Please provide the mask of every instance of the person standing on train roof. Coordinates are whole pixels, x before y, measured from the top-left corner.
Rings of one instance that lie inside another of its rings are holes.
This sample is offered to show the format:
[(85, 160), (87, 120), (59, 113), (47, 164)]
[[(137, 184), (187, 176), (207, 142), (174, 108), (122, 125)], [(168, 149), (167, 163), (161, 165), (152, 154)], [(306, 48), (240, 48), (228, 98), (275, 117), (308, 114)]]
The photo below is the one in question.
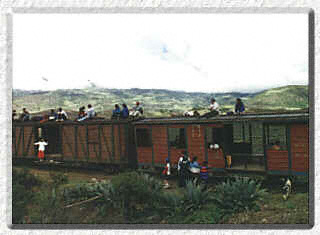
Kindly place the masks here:
[(129, 111), (126, 104), (124, 102), (122, 105), (122, 109), (120, 113), (121, 118), (125, 118), (124, 119), (128, 118), (129, 114)]
[(41, 139), (33, 145), (38, 145), (38, 157), (40, 162), (42, 162), (44, 159), (45, 146), (49, 145), (47, 144), (49, 143), (45, 142), (43, 138), (39, 138)]
[(235, 112), (236, 114), (240, 114), (244, 112), (245, 111), (245, 107), (241, 99), (239, 98), (237, 98), (236, 101), (235, 108)]
[(64, 121), (68, 119), (68, 117), (67, 113), (63, 110), (62, 110), (61, 106), (58, 110), (57, 116), (57, 120), (55, 121)]

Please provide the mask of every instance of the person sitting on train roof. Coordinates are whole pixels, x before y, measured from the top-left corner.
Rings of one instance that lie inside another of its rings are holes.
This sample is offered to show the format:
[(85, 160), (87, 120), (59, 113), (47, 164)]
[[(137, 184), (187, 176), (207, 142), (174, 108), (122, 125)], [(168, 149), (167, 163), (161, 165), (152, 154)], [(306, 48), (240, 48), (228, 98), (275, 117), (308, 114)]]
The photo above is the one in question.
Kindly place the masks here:
[(220, 107), (219, 105), (213, 97), (209, 106), (209, 108), (210, 112), (206, 113), (203, 115), (202, 116), (202, 117), (206, 117), (207, 118), (219, 115), (220, 111)]
[(85, 107), (86, 106), (83, 106), (79, 108), (78, 117), (78, 119), (80, 119), (86, 116)]
[(137, 101), (135, 106), (133, 107), (131, 113), (130, 111), (130, 116), (137, 117), (141, 115), (143, 115), (143, 109), (140, 104), (141, 103)]
[(235, 112), (236, 114), (240, 114), (244, 112), (245, 111), (245, 107), (241, 99), (239, 98), (237, 98), (236, 101), (235, 108)]
[(276, 143), (272, 145), (272, 150), (281, 150), (280, 141), (278, 140), (275, 142)]
[(122, 109), (120, 113), (121, 118), (125, 118), (124, 119), (128, 118), (129, 114), (129, 111), (126, 104), (124, 102), (122, 105)]
[(64, 121), (68, 119), (68, 117), (67, 113), (63, 110), (62, 110), (61, 106), (58, 110), (57, 117), (56, 121)]
[(118, 104), (115, 104), (115, 108), (112, 112), (112, 118), (114, 118), (118, 119), (120, 116), (120, 112), (121, 112), (120, 108)]
[(49, 121), (53, 121), (57, 119), (58, 117), (58, 116), (54, 109), (51, 109), (50, 113), (48, 115), (48, 119)]
[(13, 110), (12, 113), (12, 121), (14, 121), (18, 119), (17, 116), (16, 110)]
[(30, 115), (28, 111), (27, 112), (26, 108), (23, 108), (22, 113), (23, 114), (21, 114), (19, 119), (22, 121), (29, 121), (30, 119)]
[(193, 111), (191, 111), (193, 110), (189, 111), (184, 112), (183, 116), (184, 114), (184, 117), (199, 117), (200, 115), (198, 111), (197, 110)]
[(88, 107), (87, 115), (89, 119), (94, 118), (96, 116), (96, 112), (95, 111), (91, 104), (88, 104), (87, 108)]
[(79, 121), (83, 121), (87, 119), (91, 119), (95, 117), (96, 115), (96, 111), (95, 113), (94, 109), (91, 104), (88, 104), (87, 108), (88, 106), (88, 109), (86, 114), (87, 115), (79, 119), (77, 120)]

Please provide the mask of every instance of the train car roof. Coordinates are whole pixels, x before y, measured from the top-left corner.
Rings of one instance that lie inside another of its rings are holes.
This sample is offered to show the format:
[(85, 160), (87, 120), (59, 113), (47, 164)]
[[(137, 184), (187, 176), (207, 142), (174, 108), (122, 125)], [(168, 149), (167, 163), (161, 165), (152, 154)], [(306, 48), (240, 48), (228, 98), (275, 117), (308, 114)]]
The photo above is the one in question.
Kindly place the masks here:
[(277, 113), (253, 114), (231, 115), (220, 115), (213, 117), (209, 118), (185, 117), (163, 118), (149, 118), (143, 119), (133, 123), (137, 125), (158, 124), (190, 124), (213, 123), (230, 123), (240, 121), (253, 121), (276, 122), (308, 122), (309, 118), (309, 113), (305, 112), (303, 113)]
[(41, 123), (38, 121), (16, 122), (11, 122), (17, 126), (25, 126), (62, 125), (100, 125), (125, 124), (132, 123), (135, 125), (141, 125), (164, 124), (190, 124), (213, 123), (230, 123), (240, 121), (252, 121), (275, 122), (309, 122), (309, 112), (301, 112), (299, 113), (266, 113), (256, 114), (258, 113), (235, 115), (220, 115), (213, 117), (209, 118), (185, 117), (175, 117), (153, 118), (145, 118), (137, 121), (121, 120), (100, 119), (81, 122), (73, 121), (70, 120), (61, 122), (49, 122)]

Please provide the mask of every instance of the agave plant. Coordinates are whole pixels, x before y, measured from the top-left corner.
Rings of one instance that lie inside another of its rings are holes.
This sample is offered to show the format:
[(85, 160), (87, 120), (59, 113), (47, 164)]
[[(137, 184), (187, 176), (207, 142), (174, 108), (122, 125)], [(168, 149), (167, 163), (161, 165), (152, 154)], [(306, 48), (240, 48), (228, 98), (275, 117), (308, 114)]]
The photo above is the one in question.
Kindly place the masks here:
[(238, 178), (233, 181), (229, 179), (216, 187), (216, 191), (215, 200), (220, 208), (224, 209), (224, 210), (236, 212), (245, 210), (258, 209), (257, 202), (263, 199), (266, 194), (266, 190), (262, 188), (260, 183), (258, 183), (254, 180), (247, 178)]

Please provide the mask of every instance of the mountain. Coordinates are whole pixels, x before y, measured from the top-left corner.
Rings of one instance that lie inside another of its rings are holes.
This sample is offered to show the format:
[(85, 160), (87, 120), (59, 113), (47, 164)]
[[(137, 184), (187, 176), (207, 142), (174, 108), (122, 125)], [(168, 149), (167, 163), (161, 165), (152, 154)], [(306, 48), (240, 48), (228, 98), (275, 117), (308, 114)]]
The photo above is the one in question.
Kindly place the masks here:
[(271, 89), (255, 93), (237, 93), (235, 92), (210, 94), (210, 93), (175, 91), (160, 89), (141, 89), (137, 88), (127, 89), (108, 89), (95, 86), (91, 86), (84, 89), (62, 89), (51, 91), (39, 91), (13, 90), (13, 108), (19, 112), (24, 106), (32, 113), (39, 113), (54, 108), (63, 107), (63, 109), (69, 112), (76, 113), (81, 106), (85, 106), (89, 103), (93, 105), (100, 116), (110, 116), (111, 112), (115, 104), (120, 104), (125, 103), (131, 108), (137, 100), (141, 102), (144, 108), (147, 116), (160, 116), (181, 115), (184, 111), (193, 109), (198, 110), (202, 113), (206, 112), (211, 97), (215, 97), (223, 112), (232, 111), (236, 98), (240, 97), (246, 105), (247, 111), (286, 110), (295, 110), (308, 108), (308, 86), (289, 86)]

